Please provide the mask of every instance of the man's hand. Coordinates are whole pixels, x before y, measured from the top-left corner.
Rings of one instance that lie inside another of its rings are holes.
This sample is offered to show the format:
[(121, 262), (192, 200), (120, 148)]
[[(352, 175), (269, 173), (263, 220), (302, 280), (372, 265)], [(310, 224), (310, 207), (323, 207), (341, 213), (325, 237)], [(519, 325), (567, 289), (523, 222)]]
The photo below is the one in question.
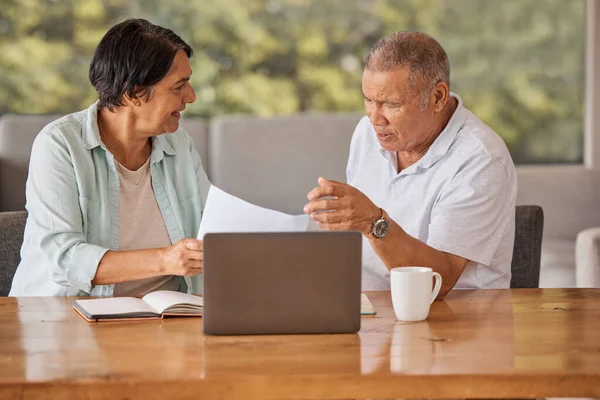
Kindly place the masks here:
[(304, 208), (304, 212), (310, 215), (313, 220), (321, 227), (327, 230), (338, 231), (354, 230), (359, 231), (364, 235), (371, 234), (373, 224), (381, 215), (381, 210), (365, 195), (357, 189), (349, 185), (320, 177), (318, 180), (319, 186), (310, 191), (307, 196), (310, 201)]

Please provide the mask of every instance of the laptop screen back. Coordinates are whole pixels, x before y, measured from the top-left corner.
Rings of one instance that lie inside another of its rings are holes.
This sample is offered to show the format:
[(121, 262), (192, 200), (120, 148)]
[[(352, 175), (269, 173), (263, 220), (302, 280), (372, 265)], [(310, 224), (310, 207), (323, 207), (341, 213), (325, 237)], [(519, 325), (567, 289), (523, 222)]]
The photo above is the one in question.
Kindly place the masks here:
[(208, 334), (289, 334), (312, 333), (352, 333), (360, 330), (361, 250), (361, 235), (357, 232), (296, 232), (292, 233), (224, 233), (206, 234), (204, 238), (204, 332)]

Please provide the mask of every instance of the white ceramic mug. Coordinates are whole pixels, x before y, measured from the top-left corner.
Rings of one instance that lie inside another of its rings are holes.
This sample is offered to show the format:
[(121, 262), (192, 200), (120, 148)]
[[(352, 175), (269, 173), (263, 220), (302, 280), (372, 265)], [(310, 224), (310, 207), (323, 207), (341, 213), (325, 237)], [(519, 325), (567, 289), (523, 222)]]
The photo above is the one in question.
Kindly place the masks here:
[[(394, 268), (390, 271), (391, 277), (391, 291), (393, 307), (398, 320), (403, 321), (421, 321), (426, 319), (428, 315), (431, 303), (434, 301), (440, 290), (442, 281), (441, 275), (430, 268), (426, 267), (410, 266), (412, 267), (400, 267)], [(436, 280), (435, 285), (432, 292), (433, 280), (434, 276)]]

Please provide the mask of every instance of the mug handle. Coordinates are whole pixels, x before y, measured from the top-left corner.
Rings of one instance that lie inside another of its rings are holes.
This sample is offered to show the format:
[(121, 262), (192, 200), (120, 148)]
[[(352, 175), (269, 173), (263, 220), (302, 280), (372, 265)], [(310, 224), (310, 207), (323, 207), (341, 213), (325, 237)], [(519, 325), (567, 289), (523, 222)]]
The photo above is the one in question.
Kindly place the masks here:
[(442, 278), (440, 274), (436, 272), (432, 272), (432, 274), (436, 281), (435, 286), (432, 293), (431, 298), (430, 305), (434, 301), (437, 296), (438, 295), (441, 288)]

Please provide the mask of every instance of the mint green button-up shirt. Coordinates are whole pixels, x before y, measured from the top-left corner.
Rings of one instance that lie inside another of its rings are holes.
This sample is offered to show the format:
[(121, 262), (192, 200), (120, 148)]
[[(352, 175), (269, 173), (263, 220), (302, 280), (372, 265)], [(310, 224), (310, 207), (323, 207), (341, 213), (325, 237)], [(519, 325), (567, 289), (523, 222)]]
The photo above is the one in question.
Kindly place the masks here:
[[(107, 250), (119, 250), (119, 225), (118, 221), (119, 181), (112, 155), (100, 140), (97, 123), (97, 107), (94, 103), (86, 110), (68, 115), (47, 125), (38, 135), (33, 144), (26, 190), (28, 216), (21, 253), (21, 260), (12, 283), (10, 296), (78, 296), (87, 295), (112, 296), (114, 285), (91, 285), (99, 263)], [(183, 238), (196, 238), (210, 184), (192, 140), (182, 128), (175, 132), (152, 137), (151, 176), (154, 193), (172, 244)], [(185, 277), (189, 293), (202, 293), (202, 276)]]

